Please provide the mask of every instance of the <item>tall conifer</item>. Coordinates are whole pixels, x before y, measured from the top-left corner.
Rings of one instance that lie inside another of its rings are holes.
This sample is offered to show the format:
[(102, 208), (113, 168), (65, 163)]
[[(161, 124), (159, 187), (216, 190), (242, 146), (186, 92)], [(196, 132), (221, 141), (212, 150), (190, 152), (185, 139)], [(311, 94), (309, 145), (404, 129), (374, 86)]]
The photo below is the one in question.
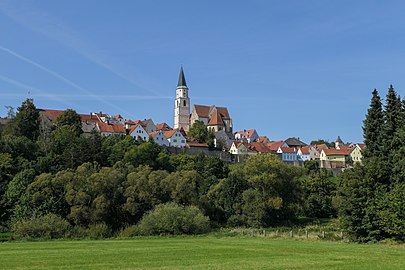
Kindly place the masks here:
[(382, 107), (381, 99), (377, 90), (375, 88), (372, 93), (372, 97), (370, 105), (365, 119), (363, 122), (364, 142), (367, 146), (364, 152), (365, 158), (374, 156), (375, 157), (379, 155), (379, 150), (381, 147), (381, 134), (384, 123), (384, 118)]

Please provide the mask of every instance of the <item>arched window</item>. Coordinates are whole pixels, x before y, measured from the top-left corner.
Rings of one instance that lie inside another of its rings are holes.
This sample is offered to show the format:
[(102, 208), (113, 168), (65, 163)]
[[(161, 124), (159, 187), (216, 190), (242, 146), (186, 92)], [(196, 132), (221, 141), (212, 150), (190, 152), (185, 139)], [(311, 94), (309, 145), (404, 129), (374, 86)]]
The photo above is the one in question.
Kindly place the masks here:
[(186, 106), (186, 100), (183, 100), (183, 106)]

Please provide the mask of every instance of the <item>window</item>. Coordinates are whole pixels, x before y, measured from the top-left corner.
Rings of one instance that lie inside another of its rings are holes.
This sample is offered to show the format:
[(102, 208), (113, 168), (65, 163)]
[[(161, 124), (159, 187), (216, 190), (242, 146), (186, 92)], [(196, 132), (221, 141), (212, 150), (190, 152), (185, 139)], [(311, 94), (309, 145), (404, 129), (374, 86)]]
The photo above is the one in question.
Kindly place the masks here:
[(183, 100), (183, 106), (186, 106), (186, 100)]
[(178, 141), (175, 139), (172, 141), (176, 143)]
[(185, 143), (185, 140), (181, 140), (182, 143)]

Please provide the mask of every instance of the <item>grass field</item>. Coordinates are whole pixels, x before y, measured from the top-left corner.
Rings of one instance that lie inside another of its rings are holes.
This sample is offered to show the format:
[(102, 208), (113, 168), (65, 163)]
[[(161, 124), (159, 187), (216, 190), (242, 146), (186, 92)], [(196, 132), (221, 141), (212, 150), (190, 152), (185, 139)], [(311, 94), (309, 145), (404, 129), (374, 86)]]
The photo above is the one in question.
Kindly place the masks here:
[(195, 237), (164, 237), (142, 238), (127, 240), (70, 241), (16, 242), (0, 243), (0, 269), (234, 269), (368, 269), (405, 269), (405, 246), (373, 245), (350, 244), (336, 242), (259, 238), (228, 237), (218, 238), (211, 236), (197, 236)]

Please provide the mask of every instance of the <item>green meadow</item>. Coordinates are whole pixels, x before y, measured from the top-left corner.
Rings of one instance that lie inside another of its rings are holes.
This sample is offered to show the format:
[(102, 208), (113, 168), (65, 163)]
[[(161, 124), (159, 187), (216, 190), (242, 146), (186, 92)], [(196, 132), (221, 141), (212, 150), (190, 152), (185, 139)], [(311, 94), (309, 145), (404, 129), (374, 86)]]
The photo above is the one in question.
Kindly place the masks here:
[(124, 240), (94, 240), (27, 242), (12, 242), (0, 243), (0, 269), (234, 269), (362, 269), (405, 269), (405, 245), (359, 244), (337, 242), (281, 239), (271, 238), (216, 237), (212, 236), (185, 236), (183, 237), (147, 237)]

